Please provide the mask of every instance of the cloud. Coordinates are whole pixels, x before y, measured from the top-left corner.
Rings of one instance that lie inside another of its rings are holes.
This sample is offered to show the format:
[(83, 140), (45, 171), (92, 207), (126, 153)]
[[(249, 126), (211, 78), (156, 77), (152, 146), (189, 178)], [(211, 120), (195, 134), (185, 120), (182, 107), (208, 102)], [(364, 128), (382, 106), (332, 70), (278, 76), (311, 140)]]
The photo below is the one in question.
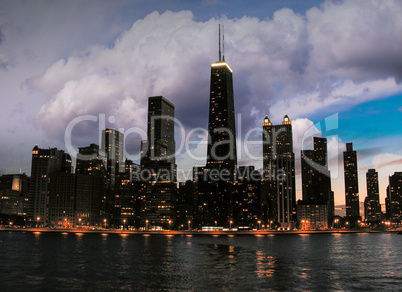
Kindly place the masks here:
[[(279, 120), (287, 113), (293, 120), (295, 153), (299, 153), (303, 146), (305, 131), (313, 126), (309, 119), (298, 119), (319, 112), (330, 113), (338, 109), (401, 92), (401, 61), (399, 49), (402, 45), (402, 24), (399, 20), (402, 8), (402, 3), (397, 1), (361, 1), (326, 2), (319, 8), (311, 8), (304, 17), (287, 8), (276, 11), (271, 19), (262, 20), (246, 16), (238, 19), (221, 18), (225, 28), (225, 57), (234, 71), (234, 89), (236, 112), (242, 116), (242, 134), (239, 138), (241, 142), (249, 129), (260, 128), (261, 119), (268, 113), (272, 120)], [(210, 64), (217, 61), (217, 36), (218, 20), (213, 18), (204, 22), (196, 21), (190, 11), (170, 12), (161, 13), (154, 12), (135, 22), (130, 29), (123, 32), (111, 46), (94, 45), (58, 61), (48, 68), (44, 74), (29, 80), (29, 85), (46, 96), (46, 100), (36, 115), (35, 124), (51, 137), (62, 141), (67, 124), (77, 116), (105, 114), (116, 117), (116, 127), (130, 128), (135, 127), (146, 128), (147, 98), (154, 95), (163, 95), (175, 104), (177, 117), (185, 126), (187, 130), (196, 127), (208, 127), (209, 81)], [(89, 134), (84, 131), (76, 131), (84, 138)]]
[(1, 46), (4, 42), (5, 38), (4, 33), (3, 34), (1, 27), (0, 29), (0, 69), (6, 70), (7, 69), (11, 66), (11, 61), (4, 51), (3, 47)]
[(392, 171), (397, 171), (402, 169), (402, 156), (400, 155), (395, 154), (391, 153), (383, 153), (373, 157), (372, 162), (374, 167), (377, 169), (387, 168), (388, 170), (392, 168), (391, 172)]

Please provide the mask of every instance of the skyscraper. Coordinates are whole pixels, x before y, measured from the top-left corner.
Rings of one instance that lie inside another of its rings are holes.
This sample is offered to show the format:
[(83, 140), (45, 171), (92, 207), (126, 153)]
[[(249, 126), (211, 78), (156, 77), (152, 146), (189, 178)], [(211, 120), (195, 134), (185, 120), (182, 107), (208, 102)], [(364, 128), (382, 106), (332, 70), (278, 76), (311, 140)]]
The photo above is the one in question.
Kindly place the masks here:
[(164, 97), (161, 96), (149, 97), (148, 112), (148, 138), (147, 142), (142, 142), (141, 174), (142, 182), (141, 192), (142, 204), (142, 225), (147, 226), (156, 226), (166, 228), (174, 227), (176, 216), (174, 206), (176, 198), (177, 188), (175, 156), (174, 125), (174, 105)]
[(295, 171), (295, 158), (293, 150), (292, 125), (289, 118), (286, 114), (281, 125), (272, 125), (267, 115), (264, 119), (263, 126), (263, 166), (264, 174), (262, 190), (262, 201), (267, 209), (266, 213), (268, 218), (263, 218), (267, 221), (272, 221), (280, 224), (281, 228), (292, 228), (296, 218)]
[(219, 59), (219, 61), (211, 65), (210, 103), (209, 108), (209, 116), (208, 131), (209, 139), (207, 157), (207, 163), (206, 167), (209, 169), (228, 170), (233, 177), (237, 165), (236, 142), (235, 119), (232, 70), (225, 61), (223, 56), (223, 60)]
[(396, 172), (391, 176), (389, 176), (389, 185), (387, 189), (386, 207), (387, 211), (387, 218), (391, 220), (396, 223), (402, 223), (402, 172)]
[(32, 157), (31, 176), (30, 189), (28, 213), (28, 217), (36, 223), (40, 225), (48, 225), (48, 191), (49, 175), (56, 172), (60, 172), (71, 173), (71, 157), (63, 151), (55, 148), (41, 149), (36, 145), (32, 151)]
[[(316, 216), (315, 212), (298, 212), (298, 221), (309, 221), (312, 224), (314, 220), (317, 226), (329, 226), (335, 211), (334, 202), (334, 194), (331, 189), (331, 176), (328, 167), (327, 139), (325, 138), (314, 137), (314, 150), (301, 150), (301, 157), (302, 179), (302, 187), (303, 201), (299, 201), (297, 205), (303, 205), (297, 210), (308, 210), (308, 206), (313, 206), (315, 211), (325, 208), (325, 212), (319, 212), (321, 216)], [(310, 214), (316, 218), (303, 217), (303, 214), (307, 215)], [(320, 222), (322, 221), (319, 217), (323, 218), (324, 222)]]
[(115, 178), (118, 173), (119, 172), (124, 170), (124, 134), (114, 129), (106, 129), (102, 131), (102, 148), (104, 152), (106, 169), (107, 171), (107, 180), (110, 186), (114, 186), (115, 182)]
[(344, 160), (344, 174), (345, 186), (346, 208), (346, 217), (352, 217), (355, 219), (360, 216), (359, 207), (359, 198), (358, 181), (358, 177), (357, 156), (356, 151), (353, 150), (353, 143), (346, 143), (346, 150), (343, 154)]
[(80, 147), (76, 162), (76, 182), (75, 203), (76, 219), (79, 220), (81, 225), (93, 224), (94, 225), (102, 222), (101, 213), (104, 218), (107, 207), (107, 197), (108, 191), (106, 191), (106, 180), (105, 157), (97, 144), (91, 144), (86, 147)]
[(197, 180), (198, 198), (198, 214), (197, 219), (199, 224), (212, 226), (216, 225), (223, 226), (228, 226), (233, 218), (233, 202), (232, 195), (237, 163), (236, 142), (235, 118), (232, 70), (221, 54), (220, 41), (220, 28), (219, 30), (219, 58), (218, 62), (211, 64), (211, 72), (210, 95), (209, 112), (208, 135), (207, 160), (206, 166), (203, 170), (205, 173), (202, 180)]
[(378, 171), (377, 173), (374, 169), (369, 169), (366, 174), (367, 190), (367, 197), (365, 198), (364, 207), (365, 219), (369, 222), (377, 221), (381, 220), (381, 207), (379, 199)]

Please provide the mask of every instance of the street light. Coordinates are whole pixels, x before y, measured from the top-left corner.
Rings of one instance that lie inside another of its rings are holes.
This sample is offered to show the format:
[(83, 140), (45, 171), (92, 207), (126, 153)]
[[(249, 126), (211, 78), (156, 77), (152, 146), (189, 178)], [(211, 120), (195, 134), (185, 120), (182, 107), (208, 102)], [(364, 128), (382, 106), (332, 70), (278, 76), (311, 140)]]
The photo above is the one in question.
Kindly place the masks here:
[(188, 230), (192, 229), (190, 228), (191, 226), (191, 221), (189, 219), (188, 224)]
[(149, 220), (146, 220), (146, 230), (148, 230), (148, 226)]
[(79, 223), (79, 229), (81, 227), (81, 223), (82, 219), (80, 218), (78, 219)]
[(105, 230), (106, 228), (107, 219), (105, 219), (103, 220), (105, 225)]
[(231, 231), (231, 226), (233, 222), (234, 221), (230, 220), (230, 228), (229, 228)]
[(124, 218), (123, 223), (123, 231), (125, 228), (126, 218), (125, 220)]
[(65, 223), (65, 229), (67, 229), (67, 218), (64, 219)]
[(168, 220), (169, 228), (170, 231), (171, 229), (171, 225), (172, 221), (170, 220)]
[(335, 225), (335, 227), (336, 229), (339, 221), (339, 220), (337, 217), (334, 221)]
[(37, 227), (39, 227), (39, 225), (40, 217), (35, 218), (37, 219)]
[(261, 221), (259, 219), (258, 223), (259, 225), (259, 229), (261, 229)]

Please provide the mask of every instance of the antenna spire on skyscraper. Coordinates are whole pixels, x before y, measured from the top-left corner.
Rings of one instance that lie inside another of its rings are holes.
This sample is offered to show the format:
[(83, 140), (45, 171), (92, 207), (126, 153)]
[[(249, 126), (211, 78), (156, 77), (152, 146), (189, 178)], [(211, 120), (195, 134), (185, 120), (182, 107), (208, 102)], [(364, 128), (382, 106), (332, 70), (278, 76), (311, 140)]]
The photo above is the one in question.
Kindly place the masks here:
[[(221, 62), (221, 38), (220, 27), (220, 23), (219, 24), (219, 62)], [(220, 18), (219, 17), (219, 22), (220, 22)]]
[(223, 32), (222, 47), (222, 57), (223, 57), (222, 61), (225, 62), (224, 52), (225, 54), (224, 49), (224, 24), (223, 26)]

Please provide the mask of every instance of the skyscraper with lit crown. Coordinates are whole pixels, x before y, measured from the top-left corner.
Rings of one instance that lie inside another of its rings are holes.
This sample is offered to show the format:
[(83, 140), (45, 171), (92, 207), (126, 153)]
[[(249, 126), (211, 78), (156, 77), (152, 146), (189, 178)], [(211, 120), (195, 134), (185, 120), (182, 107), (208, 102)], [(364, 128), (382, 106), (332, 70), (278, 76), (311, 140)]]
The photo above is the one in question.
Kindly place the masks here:
[(295, 168), (295, 156), (293, 150), (292, 125), (289, 118), (286, 114), (281, 125), (273, 125), (267, 115), (263, 123), (263, 165), (264, 175), (262, 185), (262, 204), (265, 211), (263, 209), (263, 220), (270, 226), (274, 223), (278, 223), (281, 228), (289, 229), (293, 227), (296, 215)]
[(205, 174), (202, 181), (198, 181), (199, 198), (198, 203), (198, 223), (201, 225), (210, 225), (229, 226), (233, 218), (233, 201), (232, 194), (237, 164), (236, 141), (235, 118), (232, 70), (221, 51), (221, 42), (220, 25), (219, 28), (219, 58), (218, 62), (211, 64), (211, 72), (210, 95), (209, 112), (208, 135), (207, 162), (204, 170)]

